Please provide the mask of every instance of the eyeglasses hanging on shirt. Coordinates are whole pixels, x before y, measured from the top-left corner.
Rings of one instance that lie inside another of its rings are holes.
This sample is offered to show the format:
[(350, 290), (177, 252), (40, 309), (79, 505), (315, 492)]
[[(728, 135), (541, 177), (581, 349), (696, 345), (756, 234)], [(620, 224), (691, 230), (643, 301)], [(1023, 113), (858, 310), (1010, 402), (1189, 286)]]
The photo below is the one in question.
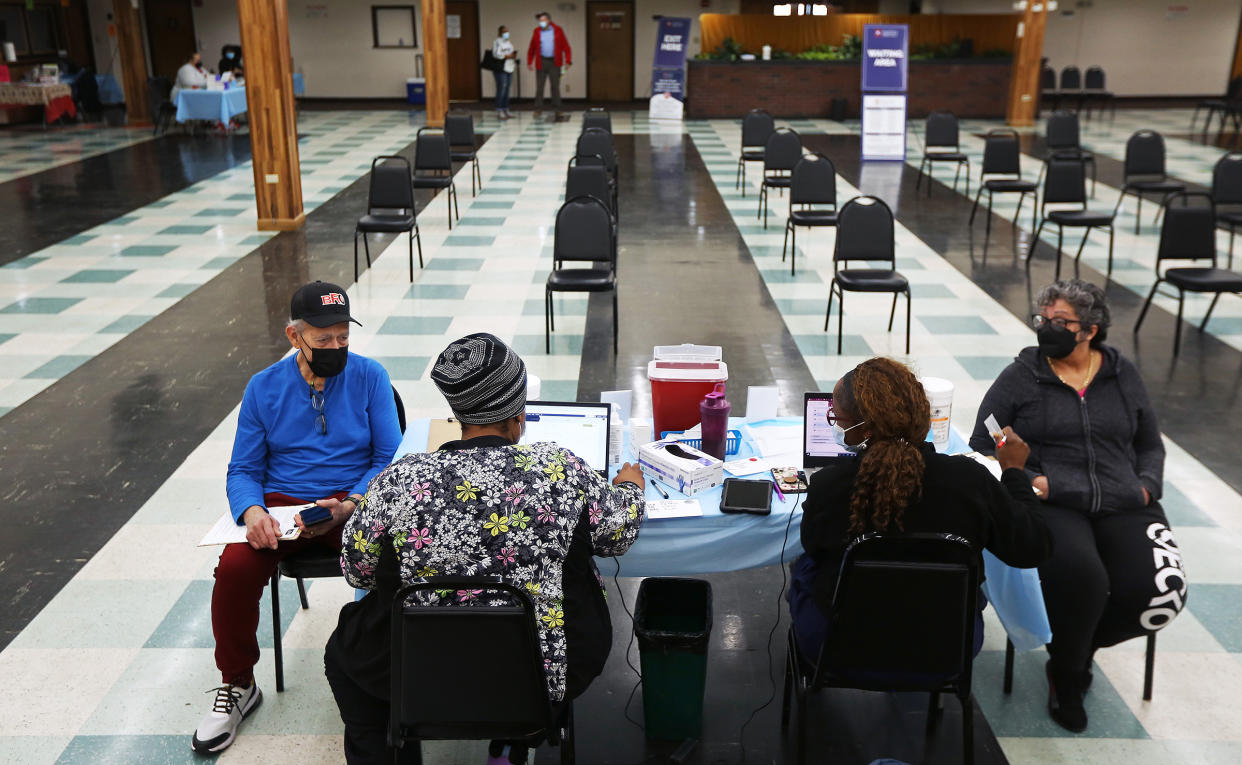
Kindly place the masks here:
[(321, 435), (326, 435), (327, 431), (326, 419), (324, 413), (325, 401), (323, 392), (317, 389), (313, 386), (310, 386), (310, 395), (312, 408), (318, 413), (316, 420), (316, 425)]

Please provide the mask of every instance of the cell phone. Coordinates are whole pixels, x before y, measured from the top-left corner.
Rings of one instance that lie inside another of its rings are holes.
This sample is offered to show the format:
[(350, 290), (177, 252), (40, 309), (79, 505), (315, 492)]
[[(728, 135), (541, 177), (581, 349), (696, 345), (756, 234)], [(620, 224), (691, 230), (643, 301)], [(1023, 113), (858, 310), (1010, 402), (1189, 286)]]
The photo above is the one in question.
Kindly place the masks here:
[(767, 515), (771, 512), (772, 483), (767, 480), (728, 478), (724, 479), (720, 508), (722, 513), (745, 513)]
[(782, 493), (805, 493), (808, 488), (805, 472), (795, 467), (787, 467), (771, 468), (771, 475)]
[(300, 515), (304, 526), (309, 527), (330, 520), (332, 517), (331, 511), (326, 507), (315, 505), (314, 507), (301, 511)]

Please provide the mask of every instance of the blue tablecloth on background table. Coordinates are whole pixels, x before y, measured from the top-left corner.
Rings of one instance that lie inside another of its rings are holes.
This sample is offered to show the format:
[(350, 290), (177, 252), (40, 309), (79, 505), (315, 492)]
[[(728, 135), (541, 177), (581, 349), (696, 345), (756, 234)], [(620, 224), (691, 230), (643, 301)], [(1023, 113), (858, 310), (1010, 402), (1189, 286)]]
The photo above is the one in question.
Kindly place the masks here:
[(292, 87), (295, 97), (303, 96), (305, 92), (305, 88), (303, 74), (294, 72), (292, 75)]
[(226, 90), (182, 90), (178, 92), (175, 104), (177, 110), (176, 117), (177, 122), (185, 122), (189, 120), (203, 120), (221, 123), (227, 125), (232, 117), (247, 112), (247, 105), (244, 87), (236, 87)]
[[(616, 571), (614, 560), (620, 563), (620, 576), (634, 577), (698, 575), (742, 570), (791, 562), (803, 552), (800, 535), (802, 494), (787, 494), (783, 502), (774, 493), (771, 515), (724, 514), (719, 511), (721, 487), (695, 496), (704, 511), (701, 517), (646, 520), (639, 536), (626, 554), (618, 558), (596, 559), (604, 576)], [(1052, 640), (1037, 570), (1011, 568), (984, 550), (985, 592), (1017, 650), (1031, 650)], [(423, 419), (412, 421), (394, 458), (426, 450), (430, 421)], [(757, 455), (748, 426), (743, 418), (730, 418), (729, 428), (741, 431), (743, 438), (738, 456), (730, 455), (728, 461)], [(968, 451), (967, 444), (952, 429), (948, 451), (955, 454)], [(779, 418), (754, 425), (783, 425), (801, 430), (801, 418)], [(649, 480), (646, 492), (647, 500), (662, 499)], [(627, 432), (623, 460), (632, 462), (636, 459), (629, 449)], [(665, 486), (671, 499), (685, 499), (685, 495)]]
[(114, 76), (110, 74), (95, 74), (97, 84), (100, 103), (106, 105), (123, 103), (125, 100), (123, 92)]

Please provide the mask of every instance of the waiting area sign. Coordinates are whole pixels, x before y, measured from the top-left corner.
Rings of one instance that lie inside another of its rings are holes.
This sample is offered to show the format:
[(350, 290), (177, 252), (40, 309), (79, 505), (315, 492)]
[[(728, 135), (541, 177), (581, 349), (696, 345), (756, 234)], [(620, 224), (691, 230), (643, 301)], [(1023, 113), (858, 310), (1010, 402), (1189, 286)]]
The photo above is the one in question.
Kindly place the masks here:
[(863, 160), (889, 160), (904, 161), (906, 153), (906, 100), (908, 61), (908, 26), (903, 24), (879, 25), (864, 25), (861, 76), (862, 104), (862, 131), (861, 152)]

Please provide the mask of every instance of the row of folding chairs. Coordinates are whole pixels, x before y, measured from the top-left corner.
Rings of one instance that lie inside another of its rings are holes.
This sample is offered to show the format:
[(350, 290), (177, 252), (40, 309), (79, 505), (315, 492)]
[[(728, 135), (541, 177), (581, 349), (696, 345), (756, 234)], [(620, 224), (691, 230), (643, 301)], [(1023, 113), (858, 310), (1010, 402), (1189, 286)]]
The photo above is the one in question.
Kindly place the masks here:
[[(565, 203), (558, 210), (554, 229), (553, 266), (545, 285), (545, 352), (550, 353), (551, 334), (554, 330), (553, 293), (558, 292), (612, 293), (613, 349), (617, 353), (619, 328), (617, 277), (618, 178), (619, 172), (616, 149), (612, 139), (610, 115), (604, 109), (592, 108), (584, 113), (582, 130), (576, 142), (575, 153), (566, 166)], [(566, 265), (587, 264), (583, 267), (565, 267)]]
[(1100, 66), (1092, 66), (1087, 69), (1084, 76), (1077, 66), (1070, 65), (1063, 68), (1060, 75), (1059, 88), (1056, 71), (1047, 66), (1041, 70), (1040, 86), (1041, 90), (1041, 101), (1049, 104), (1052, 109), (1056, 110), (1068, 104), (1073, 104), (1076, 111), (1082, 111), (1089, 116), (1092, 105), (1110, 109), (1110, 115), (1115, 116), (1115, 95), (1107, 89), (1105, 72)]
[(1204, 99), (1197, 102), (1193, 112), (1190, 127), (1190, 132), (1194, 132), (1196, 122), (1201, 111), (1206, 111), (1205, 119), (1202, 125), (1202, 132), (1205, 136), (1209, 131), (1214, 118), (1219, 117), (1218, 136), (1223, 134), (1227, 122), (1232, 122), (1236, 138), (1242, 128), (1242, 75), (1232, 79), (1223, 98)]

